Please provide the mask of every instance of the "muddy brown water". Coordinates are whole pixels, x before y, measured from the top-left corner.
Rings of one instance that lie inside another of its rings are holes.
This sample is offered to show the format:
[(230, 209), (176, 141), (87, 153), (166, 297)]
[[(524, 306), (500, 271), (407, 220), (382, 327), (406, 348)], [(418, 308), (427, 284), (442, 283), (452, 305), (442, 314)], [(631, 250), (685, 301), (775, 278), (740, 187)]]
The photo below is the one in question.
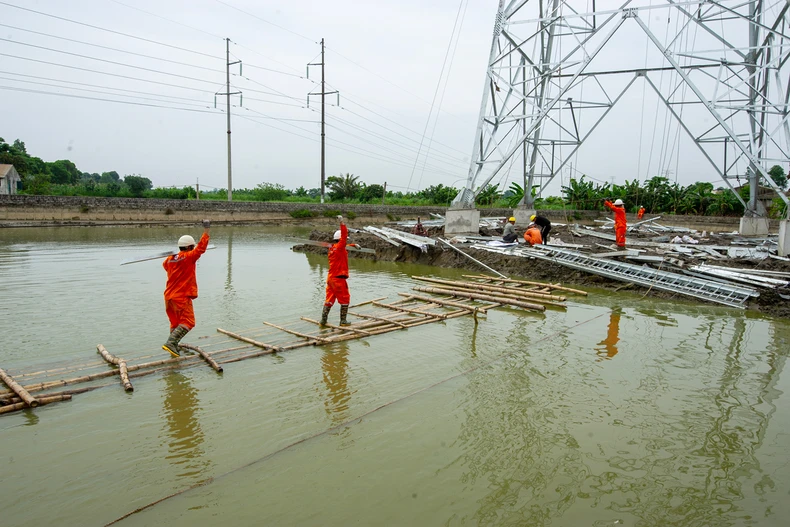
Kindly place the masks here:
[[(639, 292), (614, 293), (590, 287), (590, 297), (569, 297), (567, 308), (538, 314), (495, 308), (477, 324), (469, 316), (363, 340), (298, 350), (227, 365), (221, 376), (206, 368), (187, 368), (137, 379), (132, 395), (112, 386), (76, 396), (74, 400), (0, 417), (0, 461), (4, 475), (0, 495), (3, 526), (104, 525), (140, 508), (116, 525), (396, 525), (544, 525), (779, 526), (790, 516), (790, 379), (784, 370), (790, 341), (790, 325), (785, 319), (677, 299), (645, 298)], [(119, 267), (120, 259), (167, 250), (183, 229), (64, 228), (4, 230), (0, 239), (0, 366), (13, 374), (94, 359), (97, 342), (121, 356), (155, 355), (168, 330), (163, 305), (164, 272), (157, 261)], [(184, 340), (198, 342), (218, 327), (241, 330), (269, 321), (283, 325), (320, 312), (327, 263), (322, 255), (291, 252), (292, 239), (308, 237), (306, 229), (213, 228), (212, 242), (218, 245), (198, 262), (197, 328)], [(352, 259), (350, 285), (354, 302), (410, 290), (412, 273), (457, 279), (470, 271), (403, 263)]]

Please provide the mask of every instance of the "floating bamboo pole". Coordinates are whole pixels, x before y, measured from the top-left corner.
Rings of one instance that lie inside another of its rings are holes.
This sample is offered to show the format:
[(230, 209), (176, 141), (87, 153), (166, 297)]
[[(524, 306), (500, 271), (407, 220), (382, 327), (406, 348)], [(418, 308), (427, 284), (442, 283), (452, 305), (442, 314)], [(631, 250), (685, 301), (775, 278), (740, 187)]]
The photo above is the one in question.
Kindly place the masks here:
[[(97, 389), (113, 385), (116, 383), (107, 383), (101, 385), (95, 386), (85, 387), (48, 393), (43, 395), (43, 397), (51, 397), (63, 395), (74, 395), (88, 392)], [(15, 404), (23, 401), (17, 397), (13, 396), (5, 399), (5, 404)], [(42, 397), (36, 398), (40, 401)]]
[(203, 350), (200, 347), (188, 344), (179, 344), (180, 347), (185, 348), (191, 350), (195, 352), (203, 358), (215, 371), (219, 372), (223, 372), (223, 368), (210, 356)]
[(500, 296), (510, 298), (516, 300), (534, 302), (544, 305), (549, 305), (566, 308), (564, 303), (552, 301), (544, 297), (540, 297), (524, 296), (517, 293), (519, 292), (510, 292), (513, 290), (507, 290), (507, 292), (496, 292), (485, 290), (481, 290), (463, 286), (450, 286), (438, 284), (432, 286), (438, 289), (452, 291), (458, 291), (484, 294)]
[(584, 296), (588, 296), (588, 293), (584, 291), (565, 287), (558, 284), (550, 284), (539, 282), (519, 280), (495, 277), (484, 275), (463, 275), (464, 277), (482, 279), (505, 282), (532, 285), (545, 287), (549, 287), (553, 289), (570, 292)]
[(380, 317), (369, 315), (354, 313), (349, 311), (348, 314), (361, 318), (369, 319), (378, 321), (383, 322), (389, 324), (394, 324), (403, 328), (407, 328), (408, 326), (400, 322), (396, 322), (396, 321)]
[(27, 390), (20, 385), (2, 369), (0, 369), (0, 378), (11, 390), (15, 392), (20, 399), (26, 404), (31, 407), (36, 407), (39, 403)]
[(437, 318), (442, 320), (446, 319), (446, 315), (435, 313), (429, 313), (422, 311), (411, 309), (406, 308), (399, 306), (385, 304), (377, 302), (373, 302), (373, 305), (389, 309), (420, 315)]
[(463, 309), (474, 312), (478, 311), (485, 314), (492, 306), (481, 307), (468, 305), (460, 302), (455, 302), (443, 299), (439, 299), (406, 293), (399, 292), (398, 294), (402, 296), (428, 302), (434, 303), (448, 307), (454, 307), (457, 309)]
[(331, 340), (329, 339), (302, 333), (279, 326), (265, 321), (262, 323), (280, 330), (306, 339), (309, 341), (314, 341), (313, 344), (314, 346), (316, 342), (325, 343), (331, 342)]
[[(71, 400), (71, 395), (58, 395), (60, 396), (44, 397), (39, 398), (36, 402), (36, 406), (40, 405), (44, 405), (55, 402), (62, 401)], [(18, 410), (31, 407), (27, 402), (20, 402), (18, 403), (12, 404), (0, 407), (0, 414), (9, 413)]]
[(445, 280), (419, 276), (412, 276), (412, 278), (423, 281), (455, 287), (461, 287), (469, 289), (474, 289), (502, 293), (513, 294), (533, 299), (544, 299), (554, 301), (565, 301), (567, 297), (531, 291), (522, 290), (511, 287), (503, 287), (486, 284), (469, 282)]
[(274, 346), (251, 339), (223, 329), (221, 328), (217, 328), (217, 332), (219, 332), (241, 341), (246, 342), (254, 346), (266, 349), (271, 350), (270, 352), (276, 352), (280, 351), (280, 346)]
[(106, 361), (119, 367), (119, 374), (120, 380), (126, 392), (135, 390), (134, 389), (128, 377), (128, 370), (126, 361), (110, 354), (102, 344), (97, 344), (97, 350)]
[(371, 333), (364, 330), (359, 329), (346, 326), (338, 326), (327, 323), (321, 324), (321, 322), (305, 317), (299, 317), (305, 321), (310, 322), (319, 326), (324, 326), (333, 329), (346, 332), (353, 332), (361, 334), (370, 337)]
[(427, 287), (419, 287), (412, 288), (416, 291), (462, 297), (473, 299), (499, 303), (536, 311), (545, 311), (545, 306), (538, 304), (534, 304), (502, 296), (490, 295), (447, 289), (443, 289)]
[(373, 302), (378, 301), (384, 300), (388, 297), (384, 296), (386, 297), (382, 297), (367, 301), (355, 304), (349, 306), (349, 308), (354, 308), (359, 307), (370, 304)]

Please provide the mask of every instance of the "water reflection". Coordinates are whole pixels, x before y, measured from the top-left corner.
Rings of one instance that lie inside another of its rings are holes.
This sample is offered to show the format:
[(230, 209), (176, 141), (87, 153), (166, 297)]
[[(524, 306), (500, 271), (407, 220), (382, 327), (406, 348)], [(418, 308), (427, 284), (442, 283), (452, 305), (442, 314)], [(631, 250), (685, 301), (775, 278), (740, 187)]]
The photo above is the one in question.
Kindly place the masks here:
[(228, 232), (227, 245), (227, 274), (225, 284), (225, 291), (229, 293), (233, 293), (234, 291), (232, 280), (232, 257), (233, 235), (233, 228)]
[(206, 456), (202, 445), (204, 441), (204, 435), (197, 417), (200, 405), (196, 390), (192, 385), (190, 380), (180, 372), (171, 372), (164, 375), (165, 387), (164, 416), (167, 426), (166, 430), (169, 452), (166, 458), (178, 471), (177, 476), (200, 480), (202, 475), (210, 468), (211, 462)]
[(349, 419), (348, 411), (351, 394), (348, 384), (349, 354), (348, 343), (342, 342), (325, 348), (321, 357), (322, 378), (326, 391), (326, 397), (324, 401), (325, 408), (334, 425)]
[(598, 343), (598, 347), (596, 348), (596, 352), (600, 358), (605, 358), (609, 359), (614, 357), (618, 352), (617, 344), (620, 339), (619, 335), (620, 327), (620, 321), (622, 310), (620, 307), (614, 307), (610, 312), (610, 318), (607, 331), (607, 335), (605, 339)]

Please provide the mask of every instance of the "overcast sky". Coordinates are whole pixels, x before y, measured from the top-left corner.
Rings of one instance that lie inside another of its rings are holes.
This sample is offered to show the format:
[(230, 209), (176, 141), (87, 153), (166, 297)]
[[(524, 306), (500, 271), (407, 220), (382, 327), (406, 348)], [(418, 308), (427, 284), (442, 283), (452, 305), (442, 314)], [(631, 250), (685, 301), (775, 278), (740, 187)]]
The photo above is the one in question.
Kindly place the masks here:
[[(225, 99), (213, 95), (225, 91), (225, 37), (231, 38), (231, 60), (242, 60), (244, 69), (232, 66), (231, 91), (243, 91), (243, 99), (233, 96), (233, 187), (250, 188), (265, 181), (291, 188), (320, 185), (320, 98), (312, 96), (307, 108), (307, 93), (320, 91), (320, 67), (310, 67), (310, 79), (305, 78), (306, 63), (320, 61), (320, 39), (326, 38), (326, 88), (341, 94), (328, 96), (326, 176), (350, 173), (369, 184), (386, 182), (391, 190), (419, 189), (440, 183), (460, 187), (466, 179), (479, 110), (497, 0), (304, 1), (234, 0), (69, 0), (0, 0), (0, 138), (25, 140), (29, 153), (49, 161), (68, 158), (83, 172), (115, 171), (149, 177), (156, 186), (189, 185), (223, 188), (227, 186)], [(653, 133), (652, 143), (674, 141), (674, 131), (654, 130), (656, 98), (643, 94), (640, 84), (602, 124), (597, 139), (586, 146), (551, 194), (559, 195), (559, 184), (584, 173), (604, 182), (644, 179), (670, 168), (681, 184), (718, 179), (691, 145), (677, 147), (680, 157), (648, 166), (637, 150), (637, 136)], [(493, 180), (503, 188), (522, 177), (516, 168)], [(618, 53), (629, 53), (628, 34)], [(645, 159), (650, 139), (640, 142)], [(644, 47), (635, 47), (635, 56), (645, 57)], [(650, 109), (646, 122), (642, 107)]]

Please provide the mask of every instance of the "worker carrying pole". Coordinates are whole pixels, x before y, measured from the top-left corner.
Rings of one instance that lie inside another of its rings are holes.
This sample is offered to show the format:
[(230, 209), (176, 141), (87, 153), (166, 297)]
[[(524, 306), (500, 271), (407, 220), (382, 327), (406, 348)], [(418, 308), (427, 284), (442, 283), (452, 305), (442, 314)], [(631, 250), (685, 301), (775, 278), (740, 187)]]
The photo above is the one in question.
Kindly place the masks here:
[(195, 319), (192, 300), (198, 297), (198, 290), (196, 278), (196, 262), (207, 249), (209, 240), (210, 220), (203, 220), (202, 224), (204, 228), (200, 241), (196, 244), (194, 238), (189, 235), (182, 236), (178, 241), (179, 253), (167, 257), (162, 264), (167, 274), (167, 281), (164, 295), (166, 312), (170, 322), (170, 336), (162, 347), (174, 357), (180, 357), (179, 341), (195, 326)]
[[(348, 230), (341, 215), (337, 215), (341, 226), (334, 234), (333, 238), (336, 243), (328, 249), (329, 272), (327, 278), (326, 297), (321, 318), (321, 324), (326, 325), (330, 310), (336, 301), (340, 304), (340, 326), (348, 326), (347, 316), (350, 300), (350, 296), (347, 281), (349, 275), (348, 264), (348, 254), (346, 246), (348, 237)], [(354, 247), (358, 245), (350, 244)]]
[(604, 200), (604, 205), (613, 211), (615, 216), (615, 233), (617, 246), (623, 248), (626, 244), (626, 231), (627, 227), (626, 214), (623, 201), (617, 198), (613, 204), (607, 199)]

